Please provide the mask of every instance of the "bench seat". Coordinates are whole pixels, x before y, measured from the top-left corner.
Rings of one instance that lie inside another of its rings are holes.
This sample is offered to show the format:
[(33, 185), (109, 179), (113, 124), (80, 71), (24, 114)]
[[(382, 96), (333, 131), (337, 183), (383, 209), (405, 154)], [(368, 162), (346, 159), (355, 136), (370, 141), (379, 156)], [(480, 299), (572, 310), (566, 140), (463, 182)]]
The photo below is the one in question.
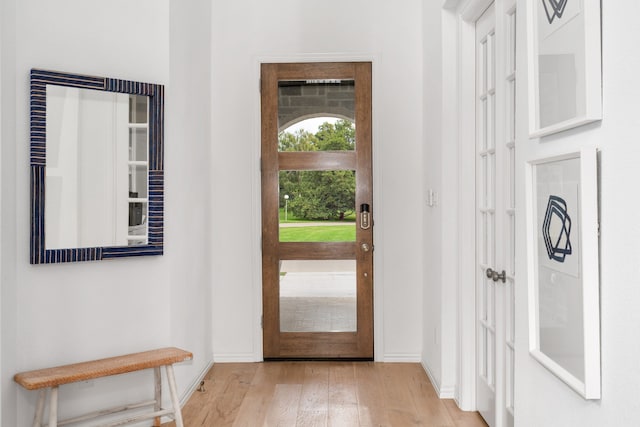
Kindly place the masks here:
[[(57, 422), (57, 411), (58, 387), (62, 385), (82, 381), (86, 381), (103, 377), (128, 373), (153, 368), (155, 373), (155, 400), (143, 404), (147, 406), (154, 405), (154, 411), (148, 414), (127, 419), (125, 423), (131, 423), (145, 419), (156, 418), (156, 426), (160, 421), (160, 416), (172, 414), (178, 426), (182, 426), (182, 421), (172, 364), (193, 359), (192, 353), (175, 347), (169, 347), (131, 354), (84, 362), (19, 373), (14, 376), (15, 382), (28, 390), (41, 390), (34, 420), (33, 426), (41, 427), (45, 401), (46, 391), (51, 390), (49, 413), (49, 426), (54, 427), (118, 412), (122, 412), (128, 409), (142, 407), (142, 404), (117, 408), (101, 411), (71, 420)], [(173, 406), (173, 410), (164, 410), (160, 409), (161, 401), (161, 386), (160, 369), (165, 366)], [(122, 420), (109, 425), (124, 425)]]

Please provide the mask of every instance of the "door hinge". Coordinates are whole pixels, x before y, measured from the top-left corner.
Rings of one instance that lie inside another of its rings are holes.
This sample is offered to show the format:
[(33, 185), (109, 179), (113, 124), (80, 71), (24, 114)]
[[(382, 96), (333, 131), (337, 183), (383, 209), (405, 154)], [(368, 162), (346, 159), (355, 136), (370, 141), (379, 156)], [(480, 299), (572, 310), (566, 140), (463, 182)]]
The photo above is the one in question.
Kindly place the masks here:
[(263, 328), (263, 315), (261, 315), (261, 319), (260, 324), (261, 328)]
[(259, 93), (262, 93), (262, 80), (260, 77), (259, 82)]

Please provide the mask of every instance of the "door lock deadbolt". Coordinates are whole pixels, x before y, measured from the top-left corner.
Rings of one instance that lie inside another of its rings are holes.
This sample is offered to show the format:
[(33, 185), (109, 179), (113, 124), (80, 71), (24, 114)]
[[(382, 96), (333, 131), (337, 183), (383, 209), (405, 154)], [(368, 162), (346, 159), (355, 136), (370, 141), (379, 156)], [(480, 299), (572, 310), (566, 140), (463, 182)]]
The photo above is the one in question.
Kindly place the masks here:
[(360, 205), (360, 228), (365, 230), (370, 228), (370, 205), (365, 203)]

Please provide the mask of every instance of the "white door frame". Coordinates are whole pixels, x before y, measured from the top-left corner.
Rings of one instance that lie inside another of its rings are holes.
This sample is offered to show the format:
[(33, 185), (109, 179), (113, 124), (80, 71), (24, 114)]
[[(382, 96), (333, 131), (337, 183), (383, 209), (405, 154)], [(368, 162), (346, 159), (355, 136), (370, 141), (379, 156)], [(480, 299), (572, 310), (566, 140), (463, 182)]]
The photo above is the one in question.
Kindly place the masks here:
[(455, 107), (443, 112), (443, 122), (457, 123), (457, 134), (454, 138), (458, 148), (458, 161), (457, 165), (458, 179), (458, 245), (457, 324), (458, 339), (457, 352), (457, 387), (455, 398), (460, 408), (464, 410), (476, 410), (476, 285), (475, 280), (476, 244), (469, 244), (468, 236), (476, 236), (475, 204), (476, 188), (475, 163), (475, 120), (475, 67), (476, 55), (475, 42), (476, 38), (475, 23), (485, 10), (495, 0), (445, 0), (443, 4), (445, 13), (453, 14), (453, 19), (443, 20), (443, 38), (457, 40), (453, 61), (444, 61), (452, 69), (443, 69), (443, 75), (457, 75), (455, 84), (445, 88), (443, 99), (454, 99)]

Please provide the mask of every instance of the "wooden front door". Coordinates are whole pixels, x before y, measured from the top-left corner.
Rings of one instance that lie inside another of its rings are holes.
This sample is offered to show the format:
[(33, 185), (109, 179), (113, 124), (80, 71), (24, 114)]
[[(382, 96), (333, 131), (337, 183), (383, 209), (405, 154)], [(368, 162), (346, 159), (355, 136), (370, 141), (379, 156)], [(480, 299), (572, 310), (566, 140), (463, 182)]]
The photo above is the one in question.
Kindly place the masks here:
[[(352, 63), (295, 63), (261, 64), (262, 166), (262, 263), (263, 285), (263, 351), (265, 359), (284, 358), (373, 358), (373, 219), (371, 137), (371, 63), (356, 62)], [(331, 117), (335, 122), (323, 124), (317, 134), (311, 131), (283, 134), (288, 125), (309, 117)]]

